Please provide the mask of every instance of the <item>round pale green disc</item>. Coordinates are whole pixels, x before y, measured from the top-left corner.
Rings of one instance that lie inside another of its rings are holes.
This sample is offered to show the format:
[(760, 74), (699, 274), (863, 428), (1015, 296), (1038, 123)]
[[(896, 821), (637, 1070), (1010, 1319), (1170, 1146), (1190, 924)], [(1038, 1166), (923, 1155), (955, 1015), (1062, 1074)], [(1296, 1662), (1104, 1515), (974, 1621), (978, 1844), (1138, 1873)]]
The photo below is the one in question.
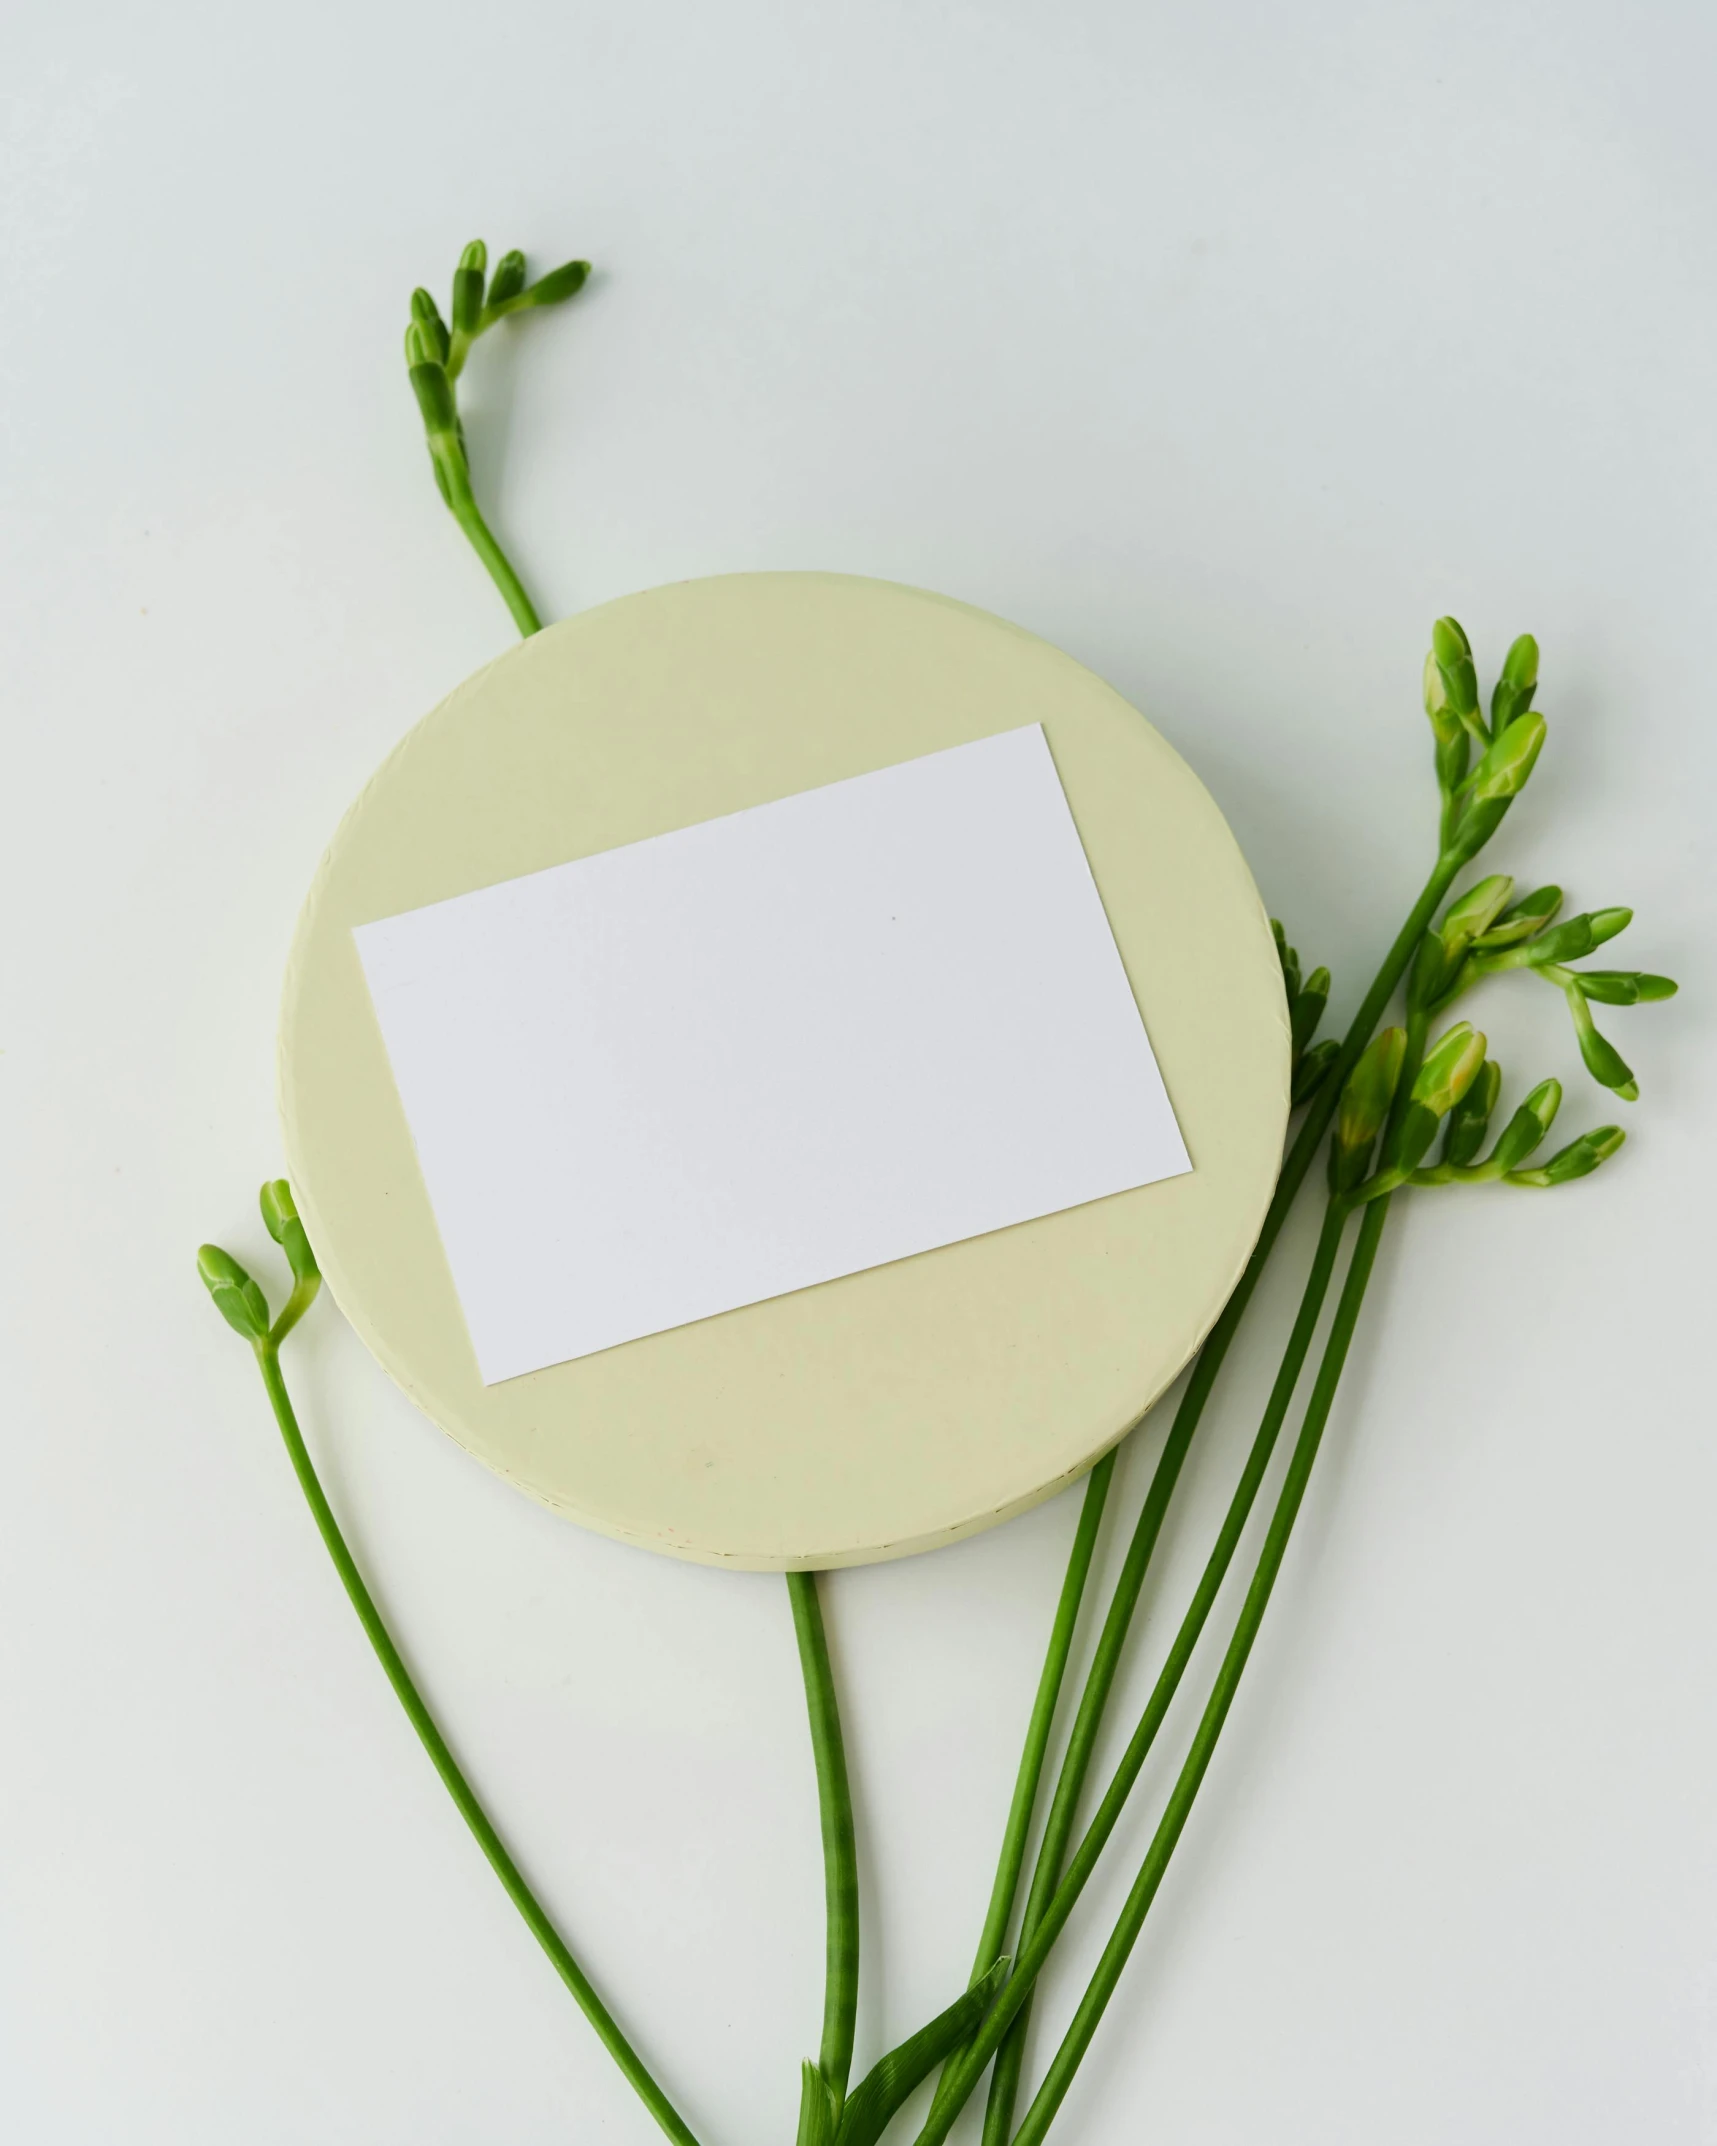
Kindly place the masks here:
[[(1268, 923), (1243, 858), (1207, 791), (1153, 728), (1102, 681), (1054, 648), (984, 613), (905, 587), (832, 575), (762, 573), (676, 585), (611, 603), (525, 640), (458, 689), (408, 735), (351, 808), (322, 862), (299, 924), (286, 981), (280, 1041), (280, 1095), (289, 1172), (333, 1296), (381, 1363), (422, 1410), (478, 1459), (560, 1514), (619, 1539), (682, 1557), (752, 1569), (840, 1566), (925, 1550), (1005, 1519), (1074, 1479), (1126, 1432), (1184, 1366), (1235, 1284), (1259, 1231), (1278, 1169), (1288, 1104), (1289, 1049), (1283, 990)], [(482, 1384), (351, 934), (355, 925), (1029, 723), (1042, 723), (1193, 1163), (1191, 1173), (487, 1387)]]

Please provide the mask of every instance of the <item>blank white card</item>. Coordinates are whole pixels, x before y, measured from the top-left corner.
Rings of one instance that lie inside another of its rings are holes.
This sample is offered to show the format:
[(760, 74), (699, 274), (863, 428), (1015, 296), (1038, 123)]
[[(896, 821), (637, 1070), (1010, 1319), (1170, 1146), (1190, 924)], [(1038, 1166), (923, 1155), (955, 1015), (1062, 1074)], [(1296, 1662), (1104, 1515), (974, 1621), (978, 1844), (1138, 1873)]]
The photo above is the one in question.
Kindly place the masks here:
[(357, 946), (484, 1382), (491, 1383), (1182, 1173), (1191, 1167), (1044, 735), (1033, 725), (358, 927)]

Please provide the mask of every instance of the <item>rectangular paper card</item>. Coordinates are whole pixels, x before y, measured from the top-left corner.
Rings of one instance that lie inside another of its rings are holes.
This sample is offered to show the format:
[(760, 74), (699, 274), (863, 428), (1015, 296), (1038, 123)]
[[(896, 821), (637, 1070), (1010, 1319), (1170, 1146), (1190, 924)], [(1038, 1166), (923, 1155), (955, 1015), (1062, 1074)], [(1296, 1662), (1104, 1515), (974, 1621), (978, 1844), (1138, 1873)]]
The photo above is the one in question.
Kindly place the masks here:
[(1043, 732), (1033, 725), (358, 927), (358, 949), (484, 1382), (504, 1379), (1180, 1174), (1191, 1167)]

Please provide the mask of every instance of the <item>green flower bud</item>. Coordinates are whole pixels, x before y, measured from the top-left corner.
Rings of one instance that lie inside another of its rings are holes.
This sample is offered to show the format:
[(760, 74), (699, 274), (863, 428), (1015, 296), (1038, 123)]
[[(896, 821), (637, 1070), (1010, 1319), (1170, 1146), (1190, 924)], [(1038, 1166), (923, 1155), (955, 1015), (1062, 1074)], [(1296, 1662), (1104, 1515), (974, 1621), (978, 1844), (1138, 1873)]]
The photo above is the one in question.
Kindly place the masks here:
[(1516, 1169), (1535, 1151), (1547, 1135), (1561, 1104), (1563, 1091), (1559, 1081), (1551, 1078), (1535, 1088), (1513, 1114), (1486, 1161), (1504, 1173)]
[(523, 308), (539, 308), (561, 303), (577, 294), (589, 278), (592, 265), (587, 261), (571, 261), (547, 274), (525, 290), (511, 303)]
[(1679, 986), (1672, 979), (1643, 972), (1584, 970), (1577, 972), (1579, 987), (1588, 1000), (1622, 1006), (1660, 1001), (1675, 996)]
[(1576, 1180), (1590, 1174), (1620, 1149), (1627, 1137), (1621, 1128), (1612, 1125), (1598, 1128), (1581, 1136), (1539, 1169), (1511, 1171), (1507, 1182), (1525, 1186), (1549, 1188)]
[(1406, 1038), (1404, 1031), (1393, 1026), (1375, 1036), (1357, 1062), (1342, 1091), (1330, 1155), (1330, 1184), (1333, 1192), (1351, 1191), (1363, 1181), (1373, 1146), (1388, 1117), (1404, 1061)]
[(217, 1245), (204, 1244), (197, 1254), (198, 1272), (216, 1306), (233, 1330), (254, 1343), (266, 1337), (270, 1323), (269, 1306), (262, 1290), (239, 1263)]
[(1519, 636), (1510, 647), (1493, 693), (1491, 707), (1493, 734), (1499, 735), (1530, 707), (1538, 679), (1539, 649), (1535, 640), (1530, 634)]
[(1460, 1167), (1470, 1166), (1477, 1157), (1500, 1092), (1501, 1068), (1495, 1061), (1487, 1059), (1470, 1087), (1449, 1113), (1441, 1161)]
[(1328, 968), (1318, 967), (1306, 980), (1299, 992), (1293, 997), (1290, 1014), (1293, 1050), (1296, 1057), (1303, 1054), (1315, 1034), (1327, 1005), (1331, 984)]
[(1298, 1108), (1310, 1101), (1323, 1085), (1340, 1053), (1340, 1045), (1334, 1038), (1330, 1038), (1311, 1046), (1295, 1066), (1291, 1081), (1291, 1107)]
[(447, 372), (440, 363), (418, 362), (411, 366), (409, 377), (420, 408), (426, 432), (431, 435), (457, 435), (457, 411), (453, 388)]
[(1297, 951), (1286, 942), (1284, 929), (1279, 920), (1271, 919), (1271, 927), (1283, 976), (1286, 995), (1291, 1005), (1300, 988), (1300, 966)]
[(1513, 891), (1513, 879), (1505, 875), (1493, 875), (1482, 880), (1448, 909), (1436, 931), (1444, 953), (1444, 989), (1453, 981), (1471, 946), (1491, 925), (1506, 905)]
[(270, 1235), (285, 1253), (296, 1281), (320, 1280), (319, 1268), (295, 1204), (289, 1181), (280, 1178), (261, 1187), (260, 1202), (262, 1217)]
[(1533, 941), (1527, 950), (1526, 961), (1529, 966), (1556, 966), (1589, 953), (1593, 948), (1592, 917), (1583, 913), (1563, 921)]
[(1478, 691), (1470, 644), (1463, 630), (1452, 617), (1436, 620), (1432, 630), (1432, 655), (1443, 682), (1450, 710), (1459, 719), (1476, 714), (1478, 709)]
[(483, 241), (472, 241), (464, 250), (454, 275), (451, 313), (453, 333), (469, 338), (476, 334), (483, 305), (487, 252)]
[(1427, 1054), (1410, 1091), (1412, 1100), (1433, 1113), (1439, 1120), (1459, 1102), (1477, 1078), (1486, 1060), (1486, 1037), (1465, 1020), (1448, 1029)]
[(1579, 1026), (1578, 1037), (1582, 1058), (1593, 1079), (1625, 1100), (1637, 1100), (1638, 1087), (1632, 1072), (1615, 1047), (1591, 1023)]
[(1590, 913), (1591, 946), (1595, 948), (1621, 933), (1631, 923), (1634, 913), (1631, 908), (1616, 906)]
[(1449, 1029), (1427, 1055), (1410, 1090), (1407, 1104), (1384, 1145), (1383, 1166), (1390, 1171), (1410, 1172), (1421, 1163), (1435, 1139), (1440, 1122), (1473, 1085), (1485, 1061), (1486, 1039), (1464, 1021)]
[(505, 254), (498, 263), (490, 283), (487, 302), (491, 310), (504, 305), (524, 289), (526, 280), (526, 264), (524, 254), (516, 249)]
[(1474, 774), (1468, 802), (1450, 838), (1450, 851), (1464, 858), (1474, 857), (1494, 835), (1514, 798), (1527, 781), (1544, 742), (1546, 731), (1543, 716), (1532, 710), (1510, 725), (1509, 729), (1489, 747)]
[(1505, 907), (1512, 895), (1514, 883), (1511, 877), (1499, 874), (1487, 877), (1479, 882), (1446, 911), (1438, 932), (1446, 944), (1467, 943), (1489, 928)]
[(1511, 800), (1526, 785), (1546, 737), (1546, 723), (1541, 713), (1529, 710), (1491, 743), (1474, 774), (1472, 803)]
[(427, 354), (438, 362), (446, 363), (450, 345), (449, 332), (433, 297), (428, 290), (420, 287), (412, 293), (411, 308), (413, 322), (424, 329), (427, 340)]
[(1464, 750), (1468, 735), (1450, 703), (1448, 690), (1434, 649), (1426, 655), (1422, 681), (1424, 708), (1432, 727), (1439, 754), (1458, 745)]
[(1523, 943), (1545, 929), (1559, 910), (1562, 902), (1562, 890), (1554, 885), (1536, 890), (1499, 916), (1495, 923), (1474, 941), (1475, 950), (1488, 952)]

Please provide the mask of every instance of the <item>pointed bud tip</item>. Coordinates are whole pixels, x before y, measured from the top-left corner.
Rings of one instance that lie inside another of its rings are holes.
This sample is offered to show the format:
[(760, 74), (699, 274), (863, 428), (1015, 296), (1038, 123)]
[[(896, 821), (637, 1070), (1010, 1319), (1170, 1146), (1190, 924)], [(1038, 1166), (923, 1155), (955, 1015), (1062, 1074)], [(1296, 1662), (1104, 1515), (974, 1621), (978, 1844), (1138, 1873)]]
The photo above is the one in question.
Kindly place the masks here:
[(298, 1221), (299, 1217), (289, 1181), (283, 1178), (266, 1182), (261, 1188), (259, 1202), (262, 1218), (271, 1238), (277, 1243), (282, 1243), (288, 1225)]
[(1444, 666), (1462, 659), (1470, 660), (1472, 651), (1468, 637), (1458, 621), (1451, 616), (1446, 615), (1434, 621), (1431, 638), (1435, 659)]
[(1521, 634), (1511, 645), (1504, 660), (1503, 677), (1509, 685), (1517, 690), (1536, 685), (1539, 672), (1540, 650), (1535, 638), (1529, 634)]

